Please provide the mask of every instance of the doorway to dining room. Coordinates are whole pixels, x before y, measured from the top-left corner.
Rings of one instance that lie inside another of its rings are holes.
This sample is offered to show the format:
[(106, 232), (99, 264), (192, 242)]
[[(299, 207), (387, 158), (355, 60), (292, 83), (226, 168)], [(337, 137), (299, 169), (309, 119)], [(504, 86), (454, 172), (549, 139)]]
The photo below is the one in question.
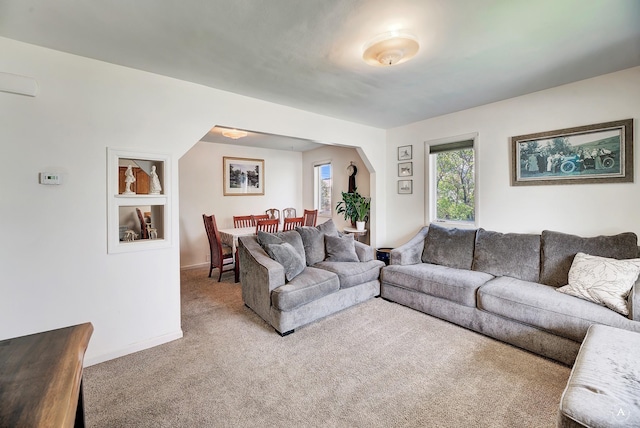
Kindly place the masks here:
[[(335, 214), (335, 203), (341, 199), (341, 192), (348, 190), (349, 178), (348, 168), (353, 162), (358, 168), (358, 190), (361, 194), (370, 195), (370, 171), (356, 148), (325, 144), (295, 138), (250, 132), (246, 139), (232, 140), (222, 137), (221, 132), (214, 134), (209, 132), (179, 159), (180, 264), (181, 268), (205, 266), (209, 261), (209, 246), (202, 220), (202, 214), (214, 214), (219, 228), (233, 227), (233, 216), (241, 215), (262, 214), (269, 208), (285, 209), (292, 206), (301, 217), (304, 209), (314, 208), (313, 167), (320, 162), (330, 162), (332, 166), (332, 209), (328, 216), (318, 217), (318, 224), (332, 218), (340, 230), (347, 224), (343, 218)], [(264, 161), (264, 194), (224, 196), (224, 157), (240, 159), (256, 159)]]

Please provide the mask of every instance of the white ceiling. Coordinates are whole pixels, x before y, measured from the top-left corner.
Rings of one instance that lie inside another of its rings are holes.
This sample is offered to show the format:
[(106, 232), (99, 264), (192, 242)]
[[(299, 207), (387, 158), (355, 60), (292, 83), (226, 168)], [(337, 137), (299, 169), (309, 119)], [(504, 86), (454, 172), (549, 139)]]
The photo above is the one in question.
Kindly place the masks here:
[[(640, 0), (217, 0), (158, 1), (154, 0), (0, 0), (0, 36), (164, 75), (313, 112), (381, 128), (388, 128), (640, 65)], [(411, 62), (388, 68), (372, 67), (361, 61), (362, 46), (372, 38), (391, 29), (407, 29), (417, 36), (422, 47)]]
[(222, 132), (228, 128), (216, 126), (209, 131), (200, 141), (223, 144), (229, 144), (235, 146), (257, 147), (266, 148), (274, 150), (295, 151), (305, 152), (323, 146), (323, 144), (307, 140), (296, 138), (251, 131), (247, 131), (248, 136), (238, 139), (233, 139), (223, 136)]

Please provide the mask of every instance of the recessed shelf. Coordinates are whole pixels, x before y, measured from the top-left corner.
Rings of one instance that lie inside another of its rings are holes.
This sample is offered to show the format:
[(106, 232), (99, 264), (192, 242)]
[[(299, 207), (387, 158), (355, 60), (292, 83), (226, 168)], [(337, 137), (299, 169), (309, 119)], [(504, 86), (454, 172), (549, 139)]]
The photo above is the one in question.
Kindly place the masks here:
[(169, 155), (108, 148), (107, 152), (108, 156), (108, 189), (109, 201), (108, 224), (108, 253), (116, 253), (164, 248), (171, 246), (170, 188), (169, 181), (164, 178), (170, 176), (171, 167)]

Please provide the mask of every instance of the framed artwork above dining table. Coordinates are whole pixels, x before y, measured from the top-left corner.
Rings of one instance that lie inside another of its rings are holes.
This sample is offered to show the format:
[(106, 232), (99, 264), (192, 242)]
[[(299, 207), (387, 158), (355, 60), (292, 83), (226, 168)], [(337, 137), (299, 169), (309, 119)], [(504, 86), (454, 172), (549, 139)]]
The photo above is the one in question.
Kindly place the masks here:
[(225, 156), (223, 159), (223, 183), (224, 187), (223, 196), (240, 196), (265, 195), (265, 188), (264, 159), (238, 158)]

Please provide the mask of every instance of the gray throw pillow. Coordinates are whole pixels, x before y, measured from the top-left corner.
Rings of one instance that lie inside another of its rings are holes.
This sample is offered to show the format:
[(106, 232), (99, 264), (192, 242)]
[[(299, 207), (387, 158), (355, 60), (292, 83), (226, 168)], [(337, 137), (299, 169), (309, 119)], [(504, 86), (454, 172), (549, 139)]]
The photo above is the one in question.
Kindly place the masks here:
[(266, 250), (266, 245), (273, 244), (279, 244), (283, 243), (283, 240), (279, 237), (277, 235), (259, 230), (257, 233), (257, 240), (260, 245)]
[(325, 261), (334, 262), (360, 262), (356, 252), (353, 235), (335, 236), (325, 235), (325, 244), (327, 257)]
[(339, 234), (336, 226), (332, 219), (329, 219), (329, 220), (316, 226), (318, 230), (322, 232), (326, 235), (334, 236), (338, 236)]
[(448, 228), (432, 223), (429, 227), (425, 240), (422, 256), (422, 261), (425, 263), (437, 264), (453, 268), (465, 269), (470, 270), (473, 262), (476, 231), (475, 229), (466, 229)]
[(544, 230), (542, 234), (542, 260), (540, 282), (547, 285), (558, 287), (568, 284), (568, 275), (575, 255), (579, 252), (595, 256), (617, 259), (630, 259), (638, 257), (637, 237), (636, 233), (628, 232), (610, 236), (600, 236), (584, 238), (579, 236)]
[(309, 226), (296, 227), (296, 231), (300, 236), (303, 244), (306, 262), (307, 266), (311, 266), (324, 260), (325, 258), (325, 246), (324, 237), (325, 235), (334, 236), (338, 236), (337, 228), (330, 218), (328, 221), (315, 227)]
[(325, 256), (324, 239), (324, 233), (320, 231), (315, 227), (309, 226), (304, 226), (302, 227), (296, 227), (296, 231), (300, 234), (303, 243), (306, 262), (306, 266), (311, 266), (324, 260)]
[(290, 231), (280, 232), (273, 234), (262, 231), (258, 231), (257, 238), (258, 242), (266, 252), (266, 245), (271, 244), (280, 244), (284, 242), (291, 244), (304, 260), (305, 256), (305, 252), (303, 243), (300, 234), (294, 230)]
[(497, 276), (507, 276), (521, 280), (535, 282), (539, 281), (540, 261), (540, 235), (532, 234), (502, 233), (485, 230), (481, 228), (477, 231), (473, 270), (487, 273)]
[(285, 269), (285, 277), (287, 281), (291, 281), (305, 269), (305, 263), (302, 257), (294, 248), (291, 244), (284, 242), (280, 244), (268, 244), (265, 246), (265, 250), (270, 257), (282, 265)]

